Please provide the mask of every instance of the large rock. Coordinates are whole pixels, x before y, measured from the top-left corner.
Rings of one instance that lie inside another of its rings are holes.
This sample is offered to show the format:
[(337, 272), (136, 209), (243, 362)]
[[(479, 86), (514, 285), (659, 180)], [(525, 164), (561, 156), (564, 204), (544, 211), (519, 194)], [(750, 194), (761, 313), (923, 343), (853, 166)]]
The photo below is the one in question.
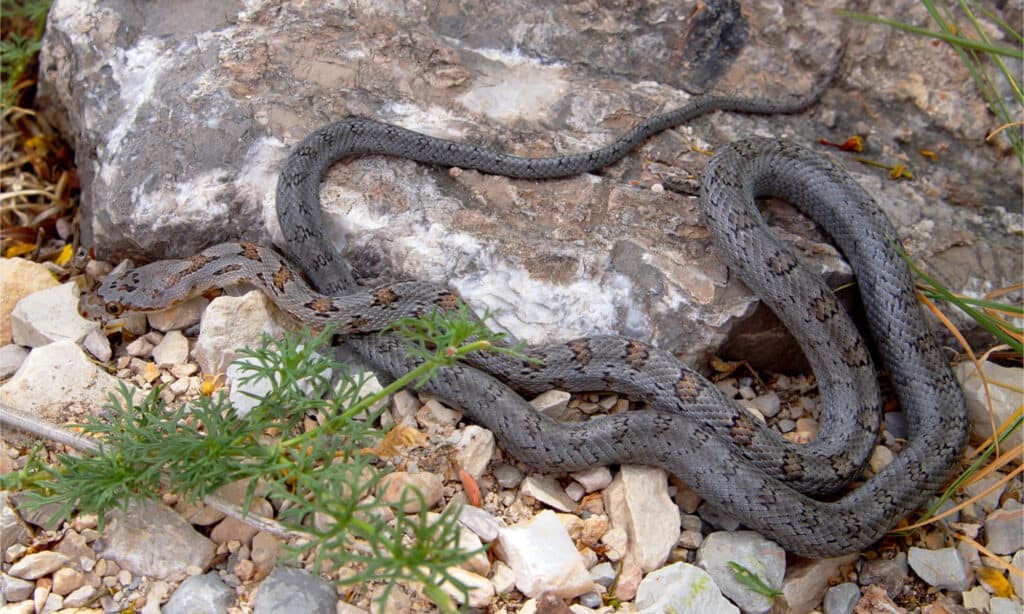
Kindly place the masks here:
[(70, 420), (81, 422), (84, 416), (97, 413), (108, 401), (111, 394), (118, 390), (118, 380), (94, 364), (74, 341), (65, 340), (34, 349), (16, 374), (0, 387), (0, 401), (58, 423), (63, 423)]
[(214, 543), (196, 531), (174, 511), (158, 502), (133, 503), (125, 511), (119, 508), (108, 512), (107, 525), (94, 547), (99, 557), (115, 560), (120, 567), (133, 573), (168, 580), (179, 580), (185, 577), (189, 567), (197, 567), (205, 571), (210, 565), (216, 552)]
[[(97, 0), (86, 9), (72, 0), (59, 0), (52, 6), (42, 54), (39, 97), (80, 155), (83, 242), (107, 258), (187, 256), (212, 243), (237, 237), (267, 242), (280, 237), (273, 211), (275, 182), (282, 159), (311, 130), (349, 114), (363, 114), (425, 132), (532, 156), (581, 151), (606, 143), (641, 119), (688, 101), (686, 92), (713, 86), (718, 91), (778, 97), (809, 91), (841, 38), (841, 20), (831, 12), (846, 2), (749, 4), (740, 14), (737, 2), (655, 1), (638, 8), (515, 0), (481, 11), (465, 0), (442, 4), (356, 3), (341, 9), (328, 3), (221, 3), (215, 11), (200, 2), (135, 6), (111, 0)], [(656, 136), (625, 160), (600, 174), (539, 182), (433, 169), (410, 161), (376, 157), (336, 166), (328, 175), (322, 197), (331, 235), (346, 245), (359, 271), (451, 283), (476, 307), (499, 308), (498, 321), (525, 341), (564, 339), (587, 333), (618, 330), (692, 358), (706, 357), (742, 319), (753, 316), (746, 358), (780, 367), (779, 333), (767, 332), (757, 304), (712, 250), (694, 198), (649, 189), (665, 179), (687, 180), (700, 173), (710, 148), (749, 135), (780, 135), (831, 154), (817, 139), (843, 140), (854, 132), (868, 135), (867, 158), (889, 162), (905, 159), (915, 174), (914, 182), (892, 181), (885, 171), (836, 155), (880, 202), (907, 241), (910, 253), (959, 291), (981, 291), (1020, 278), (1021, 185), (1017, 161), (1001, 147), (983, 143), (992, 121), (955, 52), (930, 40), (878, 26), (853, 23), (846, 64), (822, 103), (801, 115), (766, 117), (720, 115)], [(780, 205), (767, 210), (817, 269), (840, 282), (846, 269), (809, 223)], [(886, 6), (888, 16), (917, 23), (928, 19), (919, 2), (898, 0)], [(941, 152), (934, 163), (917, 154), (919, 147)]]

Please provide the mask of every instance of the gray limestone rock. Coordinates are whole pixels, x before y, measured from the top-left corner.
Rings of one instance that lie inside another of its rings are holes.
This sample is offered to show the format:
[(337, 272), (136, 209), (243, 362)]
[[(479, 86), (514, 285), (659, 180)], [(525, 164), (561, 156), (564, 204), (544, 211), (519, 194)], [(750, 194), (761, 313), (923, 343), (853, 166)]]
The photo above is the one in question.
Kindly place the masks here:
[(194, 566), (204, 570), (212, 563), (215, 549), (213, 542), (197, 532), (173, 510), (160, 503), (149, 502), (144, 504), (130, 503), (126, 512), (118, 508), (108, 513), (107, 524), (101, 536), (93, 545), (98, 557), (114, 560), (120, 567), (135, 574), (170, 580), (184, 577), (189, 567)]
[(215, 571), (206, 574), (189, 577), (175, 590), (166, 604), (161, 607), (163, 614), (224, 614), (234, 600), (234, 591), (223, 583)]
[(287, 614), (293, 612), (306, 612), (310, 614), (334, 614), (338, 597), (334, 587), (322, 579), (314, 577), (304, 571), (289, 567), (279, 566), (261, 583), (254, 600), (254, 614)]
[[(736, 2), (653, 1), (640, 8), (515, 0), (479, 12), (466, 0), (445, 3), (257, 3), (145, 5), (99, 0), (86, 12), (74, 0), (57, 0), (51, 9), (41, 60), (39, 99), (76, 148), (82, 185), (82, 240), (107, 259), (181, 257), (228, 238), (267, 241), (281, 237), (273, 210), (276, 174), (290, 147), (315, 128), (350, 114), (363, 114), (428, 133), (530, 156), (582, 151), (605, 143), (640, 120), (689, 100), (684, 88), (776, 97), (808, 92), (841, 38), (840, 0), (811, 3), (762, 2), (736, 10)], [(712, 250), (694, 198), (650, 188), (667, 181), (692, 182), (708, 159), (703, 152), (740, 137), (775, 134), (817, 149), (847, 167), (893, 219), (913, 256), (957, 291), (980, 292), (1017, 280), (1022, 266), (1020, 168), (1002, 143), (984, 144), (993, 122), (954, 51), (892, 29), (851, 22), (846, 62), (837, 81), (815, 109), (789, 117), (716, 116), (654, 137), (622, 162), (597, 174), (550, 181), (530, 181), (430, 168), (405, 160), (375, 157), (338, 165), (327, 176), (322, 198), (330, 233), (363, 274), (447, 282), (478, 308), (497, 308), (499, 324), (527, 342), (614, 331), (649, 340), (690, 360), (706, 358), (732, 334), (731, 349), (756, 365), (786, 368), (785, 336)], [(848, 279), (847, 268), (809, 222), (778, 202), (765, 209), (786, 239), (834, 284)], [(855, 133), (867, 136), (867, 159), (908, 163), (916, 179), (902, 182), (817, 142), (821, 137), (840, 142)], [(898, 0), (887, 5), (887, 16), (915, 22), (926, 17), (917, 1)], [(941, 152), (934, 163), (919, 155), (919, 148)]]

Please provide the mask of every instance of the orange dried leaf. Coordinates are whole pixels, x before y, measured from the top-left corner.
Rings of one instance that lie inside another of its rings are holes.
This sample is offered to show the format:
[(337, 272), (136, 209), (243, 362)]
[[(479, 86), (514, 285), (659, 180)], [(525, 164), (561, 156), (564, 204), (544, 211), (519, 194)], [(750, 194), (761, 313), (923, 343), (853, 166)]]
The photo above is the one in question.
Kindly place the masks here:
[(989, 586), (997, 597), (1011, 598), (1014, 593), (1012, 587), (1006, 578), (1000, 571), (990, 567), (982, 566), (975, 571), (979, 581)]
[(474, 507), (480, 507), (482, 503), (482, 496), (479, 486), (474, 478), (466, 471), (459, 467), (457, 472), (460, 480), (464, 488), (467, 498), (467, 502)]
[(927, 149), (919, 149), (918, 151), (920, 155), (934, 162), (938, 160), (938, 155), (935, 151)]
[(396, 424), (392, 429), (388, 431), (377, 445), (369, 448), (362, 448), (361, 453), (385, 457), (398, 456), (403, 448), (408, 449), (422, 447), (428, 440), (427, 435), (410, 426), (403, 424)]
[(35, 245), (26, 243), (17, 243), (5, 249), (4, 257), (10, 258), (17, 257), (33, 252), (35, 249)]

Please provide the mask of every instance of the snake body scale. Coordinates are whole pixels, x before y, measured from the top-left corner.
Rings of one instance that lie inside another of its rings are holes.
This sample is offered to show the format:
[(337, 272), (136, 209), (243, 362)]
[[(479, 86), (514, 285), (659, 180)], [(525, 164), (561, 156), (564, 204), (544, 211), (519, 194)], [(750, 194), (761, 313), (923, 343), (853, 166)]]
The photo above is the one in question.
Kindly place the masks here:
[[(750, 139), (722, 147), (705, 169), (700, 198), (715, 243), (751, 289), (777, 313), (804, 349), (818, 379), (822, 398), (821, 432), (805, 446), (790, 445), (668, 353), (637, 341), (613, 336), (598, 336), (528, 349), (541, 365), (490, 353), (473, 354), (469, 362), (440, 370), (425, 389), (461, 407), (468, 417), (493, 431), (506, 451), (541, 470), (571, 471), (601, 464), (629, 463), (659, 466), (675, 474), (708, 501), (797, 554), (820, 558), (861, 550), (877, 540), (902, 517), (919, 506), (949, 477), (967, 437), (963, 397), (917, 306), (909, 270), (898, 255), (896, 233), (870, 196), (846, 174), (822, 157), (797, 146), (769, 139)], [(318, 192), (322, 174), (339, 158), (378, 153), (520, 177), (555, 177), (593, 170), (616, 161), (650, 134), (714, 110), (768, 113), (795, 112), (816, 101), (825, 86), (792, 103), (709, 96), (643, 123), (605, 148), (584, 154), (542, 159), (518, 158), (417, 133), (367, 118), (349, 118), (314, 132), (295, 148), (282, 169), (277, 190), (278, 213), (293, 256), (322, 294), (309, 287), (291, 264), (272, 250), (248, 243), (226, 243), (209, 248), (191, 259), (162, 261), (106, 278), (96, 288), (96, 301), (109, 312), (158, 310), (213, 287), (247, 282), (262, 288), (282, 308), (310, 325), (337, 324), (347, 347), (386, 380), (398, 378), (419, 363), (393, 335), (370, 334), (399, 317), (455, 307), (458, 296), (445, 288), (422, 282), (403, 282), (366, 290), (353, 285), (350, 269), (323, 236)], [(830, 235), (854, 269), (872, 330), (907, 417), (909, 443), (889, 466), (837, 501), (821, 501), (810, 496), (834, 491), (859, 473), (876, 440), (880, 414), (875, 370), (862, 340), (829, 288), (772, 235), (757, 209), (754, 198), (773, 195), (798, 207)], [(535, 412), (514, 390), (531, 395), (554, 386), (571, 391), (615, 390), (645, 403), (649, 408), (568, 424)], [(83, 300), (83, 310), (95, 316), (96, 306)]]

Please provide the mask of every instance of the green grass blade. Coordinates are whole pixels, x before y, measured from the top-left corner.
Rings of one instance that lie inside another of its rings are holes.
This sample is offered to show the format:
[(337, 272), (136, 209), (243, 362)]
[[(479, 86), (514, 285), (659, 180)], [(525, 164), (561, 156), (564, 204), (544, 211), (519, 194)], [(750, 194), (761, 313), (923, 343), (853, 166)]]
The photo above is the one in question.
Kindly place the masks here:
[(908, 32), (941, 40), (950, 44), (974, 49), (987, 53), (1001, 55), (1018, 59), (1024, 59), (1024, 50), (997, 45), (989, 44), (958, 36), (947, 31), (938, 32), (903, 22), (847, 10), (838, 10), (837, 14), (862, 21), (887, 25)]

